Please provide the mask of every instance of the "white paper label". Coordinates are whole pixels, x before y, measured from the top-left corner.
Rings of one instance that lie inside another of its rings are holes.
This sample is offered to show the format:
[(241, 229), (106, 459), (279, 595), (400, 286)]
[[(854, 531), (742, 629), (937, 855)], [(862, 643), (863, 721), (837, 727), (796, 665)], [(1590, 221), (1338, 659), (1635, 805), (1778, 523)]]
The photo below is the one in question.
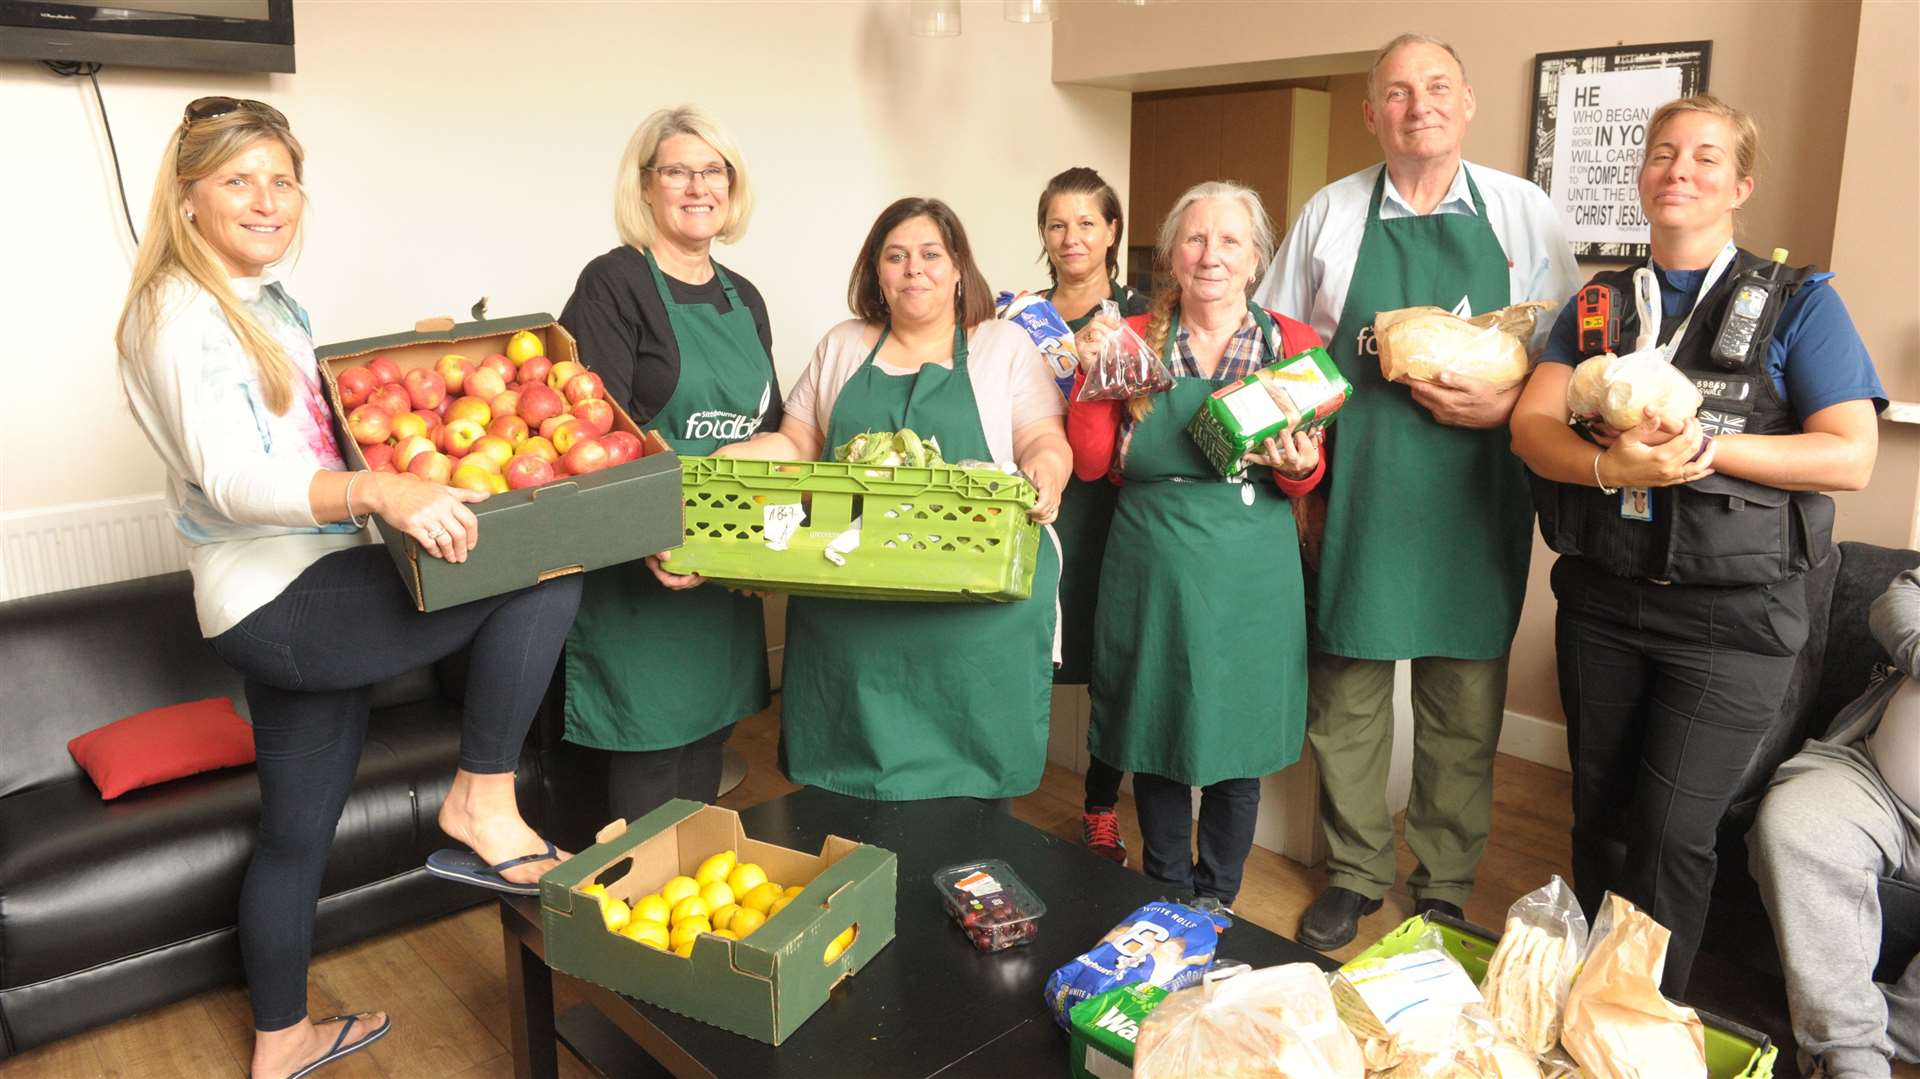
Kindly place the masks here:
[(976, 897), (986, 896), (1001, 891), (1000, 885), (989, 873), (977, 871), (953, 883), (953, 887)]
[(1262, 384), (1258, 381), (1245, 385), (1228, 394), (1223, 400), (1242, 434), (1251, 435), (1285, 422), (1285, 415)]
[(824, 557), (836, 566), (844, 566), (846, 562), (846, 555), (859, 547), (861, 540), (861, 518), (855, 517), (847, 529), (834, 538), (823, 551)]
[(805, 507), (797, 503), (783, 504), (770, 504), (763, 507), (763, 534), (766, 545), (770, 550), (780, 551), (788, 549), (788, 543), (805, 519)]

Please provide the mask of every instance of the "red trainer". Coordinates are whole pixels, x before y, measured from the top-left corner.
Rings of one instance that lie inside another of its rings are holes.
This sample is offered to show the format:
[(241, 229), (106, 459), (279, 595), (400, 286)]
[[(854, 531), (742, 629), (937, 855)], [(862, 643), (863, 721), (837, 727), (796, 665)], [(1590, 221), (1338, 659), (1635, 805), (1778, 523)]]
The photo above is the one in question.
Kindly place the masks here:
[(1127, 852), (1113, 807), (1097, 807), (1082, 814), (1083, 842), (1092, 852), (1124, 866), (1127, 861)]

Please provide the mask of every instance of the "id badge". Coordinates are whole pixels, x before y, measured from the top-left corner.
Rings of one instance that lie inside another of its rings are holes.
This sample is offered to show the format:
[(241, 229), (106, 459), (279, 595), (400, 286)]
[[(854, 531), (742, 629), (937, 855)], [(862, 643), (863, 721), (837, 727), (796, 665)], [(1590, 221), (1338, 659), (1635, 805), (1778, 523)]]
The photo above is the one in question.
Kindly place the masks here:
[(1625, 519), (1651, 523), (1653, 519), (1653, 515), (1650, 489), (1642, 487), (1624, 487), (1620, 493), (1620, 515)]

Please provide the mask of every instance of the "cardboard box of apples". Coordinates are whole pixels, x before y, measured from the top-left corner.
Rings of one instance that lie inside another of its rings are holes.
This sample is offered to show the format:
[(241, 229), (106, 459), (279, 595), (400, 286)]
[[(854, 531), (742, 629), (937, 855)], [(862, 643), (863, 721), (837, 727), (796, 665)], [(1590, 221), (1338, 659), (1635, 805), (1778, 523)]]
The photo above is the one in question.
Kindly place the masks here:
[(381, 533), (420, 611), (435, 610), (532, 585), (547, 578), (637, 559), (682, 543), (681, 469), (678, 458), (656, 432), (642, 432), (618, 405), (606, 399), (600, 379), (581, 364), (572, 337), (547, 314), (460, 324), (445, 320), (420, 323), (413, 332), (328, 345), (316, 350), (345, 437), (342, 448), (350, 467), (391, 471), (490, 494), (470, 507), (479, 519), (481, 540), (464, 564), (452, 565), (424, 553), (405, 535)]
[(894, 939), (898, 857), (882, 848), (829, 835), (817, 855), (747, 838), (734, 810), (676, 799), (630, 825), (618, 821), (601, 831), (597, 843), (551, 870), (541, 879), (545, 956), (552, 968), (742, 1035), (777, 1046), (826, 1001), (835, 984), (857, 972)]

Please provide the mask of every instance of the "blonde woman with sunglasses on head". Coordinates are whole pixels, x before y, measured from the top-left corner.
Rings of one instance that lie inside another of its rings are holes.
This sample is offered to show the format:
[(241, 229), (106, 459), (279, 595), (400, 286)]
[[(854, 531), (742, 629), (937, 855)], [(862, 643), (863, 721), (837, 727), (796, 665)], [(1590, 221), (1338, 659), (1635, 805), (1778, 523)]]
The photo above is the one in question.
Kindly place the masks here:
[(391, 1027), (380, 1012), (315, 1020), (308, 1017), (306, 976), (322, 873), (366, 738), (370, 686), (470, 646), (473, 654), (457, 773), (437, 817), (442, 831), (474, 851), (436, 853), (432, 872), (506, 891), (536, 891), (536, 879), (563, 855), (526, 825), (515, 803), (512, 770), (579, 599), (577, 576), (438, 612), (417, 613), (381, 546), (370, 544), (364, 526), (371, 516), (417, 540), (427, 554), (459, 563), (479, 540), (476, 520), (465, 504), (482, 496), (389, 473), (345, 470), (320, 383), (307, 316), (272, 275), (301, 233), (304, 153), (281, 112), (257, 101), (205, 97), (190, 104), (165, 151), (117, 336), (123, 382), (132, 411), (168, 471), (168, 503), (189, 553), (199, 625), (216, 653), (243, 674), (255, 739), (261, 798), (259, 832), (240, 896), (238, 928), (256, 1035), (249, 1073), (262, 1077), (301, 1076), (372, 1043)]

